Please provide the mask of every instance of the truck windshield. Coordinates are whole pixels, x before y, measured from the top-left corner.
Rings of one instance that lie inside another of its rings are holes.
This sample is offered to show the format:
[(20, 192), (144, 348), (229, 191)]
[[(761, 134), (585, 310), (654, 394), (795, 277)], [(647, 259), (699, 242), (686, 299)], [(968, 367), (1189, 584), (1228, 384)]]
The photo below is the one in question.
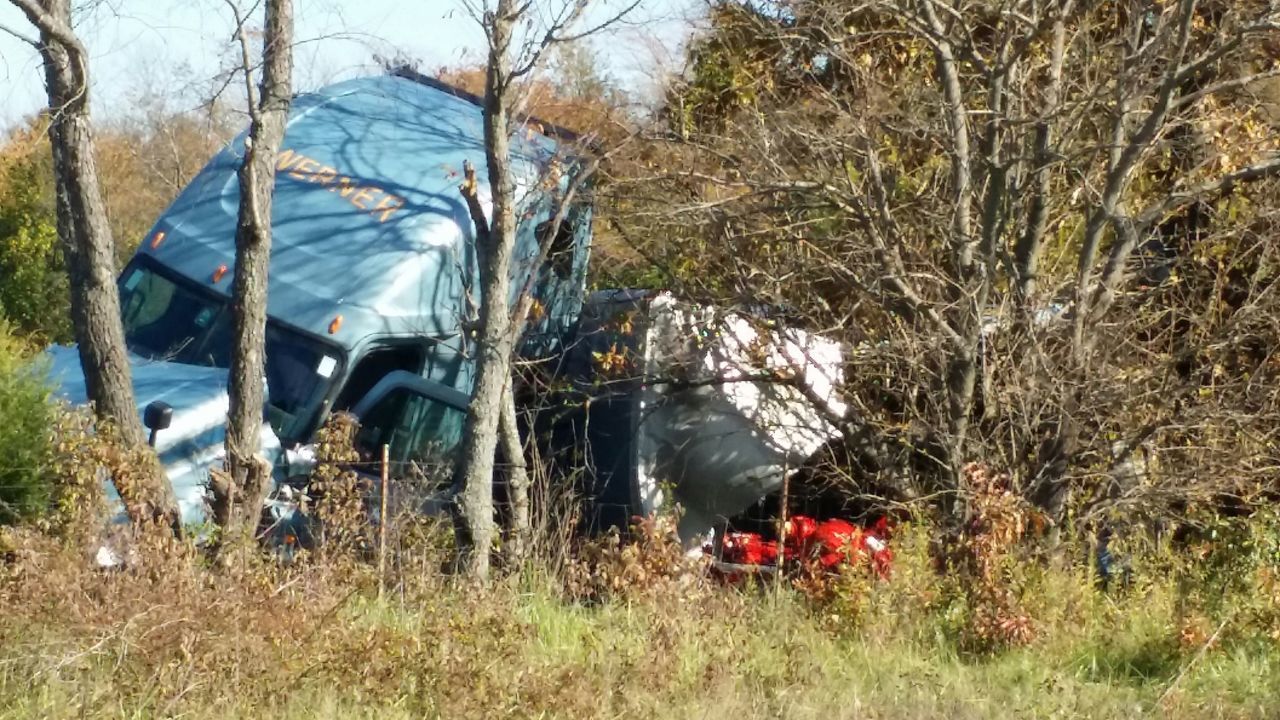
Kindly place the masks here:
[[(136, 265), (125, 271), (120, 287), (123, 322), (129, 351), (148, 359), (224, 368), (229, 368), (232, 342), (231, 311), (222, 299), (193, 287), (186, 281), (176, 281), (143, 265)], [(275, 432), (284, 442), (304, 441), (314, 426), (320, 407), (335, 377), (338, 364), (337, 354), (322, 343), (268, 319), (266, 335), (267, 414)]]

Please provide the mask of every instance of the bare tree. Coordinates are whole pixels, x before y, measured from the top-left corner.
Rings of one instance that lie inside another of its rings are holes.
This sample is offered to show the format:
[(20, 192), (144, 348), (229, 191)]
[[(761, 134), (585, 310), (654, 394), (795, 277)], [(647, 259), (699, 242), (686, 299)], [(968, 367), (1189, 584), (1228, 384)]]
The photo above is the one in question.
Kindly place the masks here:
[[(491, 209), (487, 216), (480, 201), (474, 167), (467, 165), (461, 190), (471, 213), (480, 263), (480, 303), (476, 325), (476, 377), (455, 482), (457, 511), (455, 517), (462, 571), (473, 578), (486, 579), (490, 569), (489, 551), (495, 535), (493, 489), (495, 451), (502, 426), (508, 454), (513, 454), (520, 446), (512, 404), (511, 373), (512, 359), (533, 300), (527, 285), (514, 311), (508, 304), (512, 289), (511, 273), (519, 203), (511, 157), (513, 122), (522, 115), (528, 98), (522, 83), (541, 66), (552, 47), (587, 36), (621, 17), (630, 7), (595, 27), (576, 30), (587, 3), (567, 2), (541, 16), (532, 3), (498, 0), (494, 6), (470, 7), (480, 20), (488, 45), (484, 99), (484, 141)], [(573, 165), (566, 193), (560, 177), (550, 178), (550, 185), (562, 193), (551, 227), (530, 272), (535, 276), (577, 192), (595, 166)], [(526, 478), (522, 454), (515, 464), (514, 505), (527, 526)], [(518, 519), (514, 539), (521, 550), (525, 529)], [(530, 30), (537, 18), (546, 18), (536, 31)]]
[[(115, 272), (115, 249), (94, 158), (94, 135), (90, 117), (88, 52), (73, 29), (70, 0), (12, 0), (39, 32), (39, 39), (24, 39), (40, 53), (44, 66), (50, 118), (48, 133), (54, 161), (57, 225), (70, 283), (71, 315), (88, 397), (98, 418), (111, 424), (127, 444), (141, 447), (146, 440), (133, 393)], [(157, 519), (181, 533), (180, 520), (172, 491), (157, 463), (141, 487), (128, 485), (118, 488), (131, 516)]]
[(293, 13), (291, 0), (267, 0), (264, 4), (265, 17), (260, 88), (255, 92), (246, 21), (234, 4), (251, 125), (244, 146), (244, 160), (239, 172), (240, 203), (236, 237), (236, 255), (232, 308), (234, 340), (229, 383), (229, 408), (226, 440), (227, 474), (214, 476), (214, 519), (223, 532), (224, 544), (245, 541), (256, 529), (262, 505), (269, 489), (270, 467), (258, 457), (265, 397), (265, 332), (276, 156), (283, 139), (291, 100)]
[[(1242, 241), (1262, 232), (1227, 211), (1235, 193), (1253, 183), (1252, 201), (1273, 207), (1266, 180), (1280, 173), (1280, 142), (1259, 109), (1258, 84), (1274, 76), (1280, 17), (1274, 3), (1206, 1), (1083, 3), (1072, 0), (776, 2), (714, 4), (713, 22), (723, 29), (693, 47), (691, 81), (673, 90), (668, 112), (675, 130), (614, 183), (616, 204), (628, 208), (627, 233), (691, 292), (738, 302), (771, 302), (800, 311), (807, 326), (848, 340), (857, 350), (850, 372), (853, 413), (839, 419), (864, 475), (889, 468), (921, 479), (934, 496), (963, 498), (963, 464), (977, 457), (1016, 467), (1020, 487), (1060, 520), (1069, 480), (1089, 483), (1094, 497), (1107, 496), (1112, 470), (1148, 441), (1199, 447), (1186, 418), (1241, 418), (1240, 406), (1209, 404), (1198, 367), (1218, 349), (1256, 342), (1239, 334), (1268, 294), (1270, 276), (1256, 264), (1268, 245)], [(1233, 308), (1252, 308), (1232, 322), (1168, 290), (1137, 292), (1160, 255), (1202, 256), (1217, 246), (1223, 275), (1239, 276)], [(1197, 206), (1221, 206), (1214, 230), (1178, 230)], [(1250, 448), (1273, 431), (1251, 422)], [(1218, 464), (1240, 448), (1215, 443)], [(1276, 408), (1251, 396), (1267, 418)], [(1160, 490), (1190, 486), (1180, 477)]]
[[(455, 518), (462, 571), (475, 579), (486, 580), (489, 573), (489, 552), (494, 536), (493, 474), (498, 428), (504, 396), (509, 395), (510, 359), (514, 346), (506, 304), (509, 293), (509, 267), (514, 245), (514, 184), (509, 176), (506, 95), (501, 89), (501, 71), (491, 68), (485, 98), (485, 123), (486, 155), (501, 157), (489, 160), (490, 185), (494, 188), (492, 225), (488, 221), (478, 199), (474, 167), (468, 165), (461, 191), (471, 211), (477, 250), (481, 253), (480, 274), (482, 298), (479, 311), (476, 353), (477, 371), (472, 400), (468, 408), (464, 439), (455, 481), (457, 511)], [(509, 68), (510, 18), (494, 22), (495, 30), (487, 26), (491, 47), (490, 64)]]

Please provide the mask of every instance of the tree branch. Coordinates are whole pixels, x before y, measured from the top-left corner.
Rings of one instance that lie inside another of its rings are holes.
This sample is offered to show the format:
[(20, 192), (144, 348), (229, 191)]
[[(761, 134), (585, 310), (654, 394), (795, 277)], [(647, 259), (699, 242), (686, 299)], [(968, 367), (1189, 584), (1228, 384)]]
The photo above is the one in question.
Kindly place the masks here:
[[(1280, 32), (1280, 24), (1273, 19), (1260, 21), (1243, 28), (1229, 41), (1209, 50), (1179, 68), (1176, 74), (1176, 78), (1179, 83), (1189, 78), (1244, 45), (1244, 43), (1254, 37), (1269, 33)], [(1268, 13), (1274, 16), (1276, 11), (1272, 10)]]
[(598, 169), (602, 157), (596, 155), (573, 175), (564, 194), (560, 199), (545, 236), (540, 239), (538, 254), (533, 262), (521, 291), (517, 305), (513, 313), (509, 332), (517, 339), (523, 332), (525, 323), (533, 304), (533, 285), (539, 272), (546, 262), (555, 239), (575, 202), (578, 194)]
[(950, 124), (952, 146), (950, 150), (954, 202), (952, 230), (954, 234), (952, 241), (956, 258), (957, 270), (961, 276), (972, 267), (973, 245), (971, 211), (972, 191), (967, 113), (955, 55), (951, 43), (945, 38), (945, 28), (937, 14), (932, 0), (923, 0), (922, 9), (930, 28), (935, 34), (935, 55), (939, 80), (942, 87)]
[(1024, 309), (1028, 308), (1036, 287), (1040, 252), (1048, 225), (1049, 197), (1052, 191), (1052, 179), (1049, 169), (1053, 161), (1052, 147), (1053, 135), (1049, 119), (1058, 111), (1063, 75), (1066, 40), (1065, 14), (1071, 9), (1072, 1), (1068, 0), (1067, 8), (1054, 18), (1051, 43), (1049, 76), (1042, 113), (1036, 124), (1034, 135), (1034, 166), (1032, 181), (1033, 186), (1025, 231), (1018, 240), (1014, 250), (1016, 293)]
[(1246, 167), (1210, 181), (1205, 182), (1182, 191), (1172, 193), (1143, 210), (1134, 220), (1140, 228), (1148, 228), (1161, 220), (1169, 214), (1203, 197), (1231, 192), (1238, 185), (1280, 174), (1280, 155), (1275, 155), (1265, 161)]
[(39, 41), (11, 28), (4, 24), (0, 23), (0, 31), (30, 46), (38, 51), (41, 47)]
[(1111, 251), (1095, 294), (1094, 307), (1091, 311), (1096, 319), (1108, 309), (1116, 289), (1124, 278), (1128, 259), (1144, 237), (1149, 235), (1154, 225), (1171, 213), (1201, 198), (1230, 192), (1237, 185), (1280, 174), (1280, 156), (1274, 156), (1268, 160), (1242, 169), (1184, 191), (1173, 193), (1143, 210), (1137, 218), (1117, 217), (1114, 222), (1118, 240)]
[(251, 53), (244, 27), (244, 18), (240, 12), (235, 0), (224, 0), (231, 11), (236, 23), (234, 34), (239, 46), (241, 55), (242, 70), (244, 74), (245, 88), (248, 111), (252, 123), (257, 123), (260, 118), (260, 109), (253, 85)]
[[(907, 281), (908, 275), (896, 242), (891, 245), (871, 222), (867, 222), (871, 237), (876, 246), (877, 258), (885, 274), (885, 279), (896, 294), (911, 307), (912, 311), (926, 318), (946, 339), (956, 349), (964, 349), (963, 338), (931, 304), (927, 303)], [(871, 195), (880, 221), (888, 231), (897, 235), (897, 227), (889, 209), (888, 197), (878, 156), (874, 148), (869, 145), (866, 150), (867, 169), (871, 179)]]
[(465, 201), (474, 226), (476, 243), (482, 247), (487, 247), (490, 241), (490, 229), (488, 220), (478, 198), (478, 188), (475, 167), (469, 160), (464, 160), (464, 181), (459, 185), (459, 190)]
[[(576, 41), (592, 35), (604, 30), (620, 21), (640, 4), (641, 0), (633, 0), (631, 4), (604, 21), (590, 28), (567, 35), (560, 34), (579, 21), (589, 5), (585, 0), (573, 0), (569, 10), (552, 22), (525, 62), (513, 70), (509, 77), (513, 79), (521, 77), (531, 72), (538, 67), (545, 52), (552, 46)], [(517, 15), (523, 15), (527, 7), (518, 11)]]
[[(1112, 147), (1113, 159), (1105, 180), (1104, 190), (1098, 206), (1088, 219), (1077, 268), (1076, 291), (1077, 308), (1073, 333), (1073, 344), (1079, 353), (1084, 347), (1084, 327), (1087, 319), (1097, 317), (1090, 309), (1101, 296), (1101, 286), (1089, 293), (1089, 286), (1103, 232), (1107, 225), (1116, 223), (1121, 198), (1136, 164), (1145, 153), (1163, 126), (1171, 105), (1174, 94), (1182, 78), (1182, 70), (1177, 69), (1185, 55), (1190, 35), (1196, 0), (1181, 0), (1177, 46), (1173, 67), (1166, 73), (1156, 102), (1135, 134), (1121, 149)], [(1121, 117), (1117, 122), (1124, 123)]]
[(1196, 92), (1180, 97), (1172, 109), (1181, 110), (1208, 96), (1215, 94), (1245, 87), (1253, 83), (1280, 76), (1280, 68), (1273, 68), (1269, 70), (1223, 81), (1209, 85)]
[(70, 27), (60, 21), (39, 4), (38, 0), (9, 0), (25, 14), (30, 22), (44, 35), (48, 36), (66, 48), (69, 53), (83, 58), (85, 51), (83, 44)]

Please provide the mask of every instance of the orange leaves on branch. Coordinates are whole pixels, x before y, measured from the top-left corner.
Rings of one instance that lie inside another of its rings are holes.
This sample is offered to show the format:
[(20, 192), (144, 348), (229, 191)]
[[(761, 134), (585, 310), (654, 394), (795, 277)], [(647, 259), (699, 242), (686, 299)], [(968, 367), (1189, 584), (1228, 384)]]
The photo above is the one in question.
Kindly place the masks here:
[(599, 371), (607, 377), (613, 377), (624, 373), (632, 367), (632, 361), (625, 349), (620, 350), (617, 343), (613, 343), (607, 351), (592, 353), (593, 359)]
[(997, 473), (984, 463), (970, 462), (962, 469), (962, 489), (968, 502), (968, 519), (957, 541), (950, 560), (951, 569), (957, 573), (960, 590), (967, 603), (970, 614), (966, 629), (968, 643), (976, 650), (986, 651), (1029, 644), (1035, 637), (1034, 621), (1021, 607), (1018, 589), (1008, 569), (1017, 562), (1016, 553), (1018, 546), (1029, 531), (1044, 529), (1043, 516), (1028, 505), (1026, 501), (1012, 491), (1011, 479), (1007, 473)]

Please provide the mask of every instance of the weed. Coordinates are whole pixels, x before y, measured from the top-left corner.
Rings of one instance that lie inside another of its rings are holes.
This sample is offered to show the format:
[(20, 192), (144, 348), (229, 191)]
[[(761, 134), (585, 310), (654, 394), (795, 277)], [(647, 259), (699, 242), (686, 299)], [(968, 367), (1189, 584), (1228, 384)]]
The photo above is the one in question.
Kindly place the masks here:
[[(1124, 593), (1100, 590), (1087, 565), (1043, 561), (1021, 552), (1013, 534), (977, 529), (948, 574), (938, 574), (931, 546), (938, 531), (923, 519), (899, 527), (893, 537), (895, 565), (887, 580), (866, 572), (835, 576), (832, 595), (820, 601), (788, 586), (744, 589), (713, 585), (673, 538), (670, 520), (639, 522), (627, 539), (617, 535), (578, 544), (564, 577), (530, 568), (481, 589), (441, 574), (448, 530), (426, 521), (411, 525), (397, 521), (385, 593), (376, 592), (374, 566), (354, 544), (348, 554), (320, 551), (289, 565), (260, 560), (230, 569), (210, 567), (188, 544), (140, 540), (135, 561), (111, 572), (93, 569), (83, 552), (96, 516), (91, 495), (69, 489), (59, 517), (5, 535), (0, 572), (0, 718), (205, 716), (236, 717), (641, 717), (668, 716), (940, 718), (1125, 717), (1156, 711), (1167, 717), (1266, 717), (1280, 689), (1280, 648), (1248, 636), (1276, 588), (1264, 562), (1250, 578), (1220, 586), (1227, 595), (1212, 605), (1199, 595), (1196, 562), (1154, 548), (1133, 560), (1139, 576)], [(976, 654), (973, 606), (994, 598), (1035, 620), (1035, 635), (1018, 643), (992, 643)], [(1195, 616), (1210, 635), (1229, 617), (1242, 631), (1180, 642), (1183, 621)], [(1221, 529), (1252, 538), (1268, 538), (1269, 520), (1257, 517)], [(957, 589), (960, 582), (996, 582), (1003, 591)], [(70, 447), (98, 436), (66, 434)], [(995, 510), (981, 526), (996, 529)], [(84, 463), (80, 482), (96, 473)], [(975, 559), (975, 546), (993, 555)]]

